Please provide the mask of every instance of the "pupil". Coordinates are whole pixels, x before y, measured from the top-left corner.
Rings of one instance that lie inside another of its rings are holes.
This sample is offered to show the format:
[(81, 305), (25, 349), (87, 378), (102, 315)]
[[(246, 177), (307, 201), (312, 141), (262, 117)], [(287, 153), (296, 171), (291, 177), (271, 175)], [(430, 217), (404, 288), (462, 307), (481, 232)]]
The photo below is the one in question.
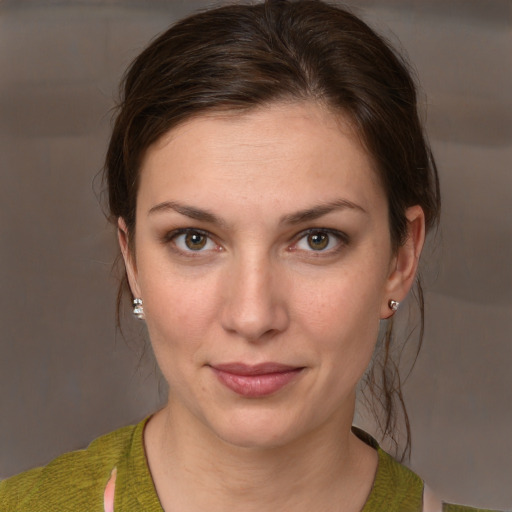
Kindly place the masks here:
[(329, 240), (329, 238), (327, 234), (323, 233), (313, 233), (315, 234), (310, 234), (308, 237), (308, 242), (310, 246), (313, 250), (321, 250), (326, 248), (328, 244)]
[(206, 244), (206, 237), (198, 233), (191, 233), (186, 236), (186, 237), (185, 241), (188, 248), (192, 250), (199, 250), (203, 248)]

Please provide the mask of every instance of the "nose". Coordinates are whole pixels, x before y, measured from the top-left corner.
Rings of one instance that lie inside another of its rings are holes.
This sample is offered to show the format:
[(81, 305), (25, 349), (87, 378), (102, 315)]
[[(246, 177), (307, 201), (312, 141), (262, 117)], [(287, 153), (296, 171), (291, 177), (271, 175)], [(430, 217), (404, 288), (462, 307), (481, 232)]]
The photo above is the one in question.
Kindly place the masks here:
[(289, 321), (285, 286), (283, 282), (283, 272), (278, 265), (273, 265), (269, 258), (262, 257), (241, 259), (232, 266), (224, 284), (224, 298), (221, 319), (223, 328), (227, 331), (251, 342), (261, 342), (272, 338), (277, 334), (284, 331), (288, 327)]

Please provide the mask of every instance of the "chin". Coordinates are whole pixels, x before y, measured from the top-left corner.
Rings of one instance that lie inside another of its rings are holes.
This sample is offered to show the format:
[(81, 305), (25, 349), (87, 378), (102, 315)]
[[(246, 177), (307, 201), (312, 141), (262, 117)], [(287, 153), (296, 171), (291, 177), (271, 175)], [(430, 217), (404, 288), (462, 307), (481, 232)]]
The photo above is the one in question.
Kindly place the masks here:
[(231, 418), (229, 422), (215, 425), (210, 424), (209, 427), (220, 440), (234, 447), (249, 449), (269, 449), (278, 448), (288, 444), (301, 435), (294, 424), (286, 421), (280, 422), (275, 413), (268, 415), (263, 414), (257, 415), (251, 414), (236, 418)]

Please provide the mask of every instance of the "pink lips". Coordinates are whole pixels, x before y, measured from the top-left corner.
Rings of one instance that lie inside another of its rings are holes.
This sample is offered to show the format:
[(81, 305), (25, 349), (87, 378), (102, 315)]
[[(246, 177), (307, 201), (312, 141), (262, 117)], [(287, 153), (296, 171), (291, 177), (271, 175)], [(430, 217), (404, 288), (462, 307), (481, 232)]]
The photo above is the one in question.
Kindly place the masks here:
[(297, 377), (297, 375), (304, 369), (301, 367), (293, 367), (276, 363), (264, 363), (252, 366), (241, 363), (230, 363), (211, 366), (221, 383), (234, 392), (242, 396), (252, 398), (263, 397), (275, 393)]

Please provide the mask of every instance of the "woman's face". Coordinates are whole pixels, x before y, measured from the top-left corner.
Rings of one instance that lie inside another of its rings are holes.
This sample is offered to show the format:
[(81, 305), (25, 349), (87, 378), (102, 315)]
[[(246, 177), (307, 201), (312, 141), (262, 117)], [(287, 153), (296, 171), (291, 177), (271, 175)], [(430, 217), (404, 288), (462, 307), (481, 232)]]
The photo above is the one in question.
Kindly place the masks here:
[(148, 150), (142, 166), (136, 215), (135, 258), (126, 251), (126, 236), (120, 236), (133, 293), (143, 299), (147, 325), (158, 363), (169, 384), (169, 406), (179, 420), (238, 446), (276, 446), (352, 420), (355, 388), (371, 357), (380, 319), (389, 316), (388, 300), (402, 300), (410, 284), (410, 267), (418, 253), (404, 248), (395, 253), (391, 247), (386, 198), (371, 161), (347, 123), (313, 103), (275, 105), (245, 113), (216, 114), (195, 118), (171, 131)]

